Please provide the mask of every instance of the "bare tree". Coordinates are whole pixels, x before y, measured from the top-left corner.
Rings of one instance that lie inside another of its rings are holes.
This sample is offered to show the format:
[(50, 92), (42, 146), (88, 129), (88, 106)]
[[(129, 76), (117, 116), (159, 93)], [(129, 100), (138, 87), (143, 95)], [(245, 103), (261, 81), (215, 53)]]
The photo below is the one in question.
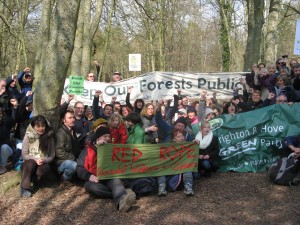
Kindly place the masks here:
[(79, 15), (76, 32), (76, 36), (74, 48), (72, 55), (71, 61), (70, 72), (73, 75), (86, 75), (90, 71), (91, 59), (91, 52), (93, 40), (97, 29), (98, 29), (102, 11), (103, 5), (103, 0), (91, 1), (93, 0), (84, 0), (86, 1), (81, 1)]
[(41, 27), (41, 32), (43, 35), (41, 36), (40, 43), (38, 48), (40, 59), (36, 61), (36, 65), (39, 69), (35, 72), (36, 79), (34, 84), (35, 88), (34, 99), (34, 111), (36, 115), (40, 114), (47, 117), (55, 128), (58, 128), (59, 108), (64, 85), (64, 81), (66, 77), (71, 55), (74, 45), (75, 34), (80, 0), (74, 0), (56, 1), (55, 4), (51, 4), (51, 0), (45, 0), (43, 3), (43, 9), (42, 22), (51, 26)]
[(260, 59), (261, 53), (261, 48), (262, 42), (261, 44), (262, 39), (263, 31), (262, 31), (264, 23), (264, 1), (258, 0), (247, 0), (246, 3), (246, 9), (248, 19), (247, 20), (247, 38), (246, 49), (244, 55), (244, 71), (247, 71), (251, 69), (251, 65), (254, 63), (258, 63), (258, 62), (261, 58)]
[(265, 61), (268, 62), (275, 62), (277, 56), (278, 42), (278, 29), (279, 17), (279, 13), (281, 2), (281, 0), (270, 0), (269, 8), (269, 12), (267, 26), (266, 30), (265, 47)]

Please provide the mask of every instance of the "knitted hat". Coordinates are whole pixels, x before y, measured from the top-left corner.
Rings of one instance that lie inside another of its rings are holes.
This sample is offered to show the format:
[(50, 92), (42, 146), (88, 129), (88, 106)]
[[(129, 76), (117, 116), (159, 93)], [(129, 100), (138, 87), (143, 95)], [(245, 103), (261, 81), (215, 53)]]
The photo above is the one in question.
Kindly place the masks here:
[(178, 118), (174, 123), (173, 125), (174, 127), (177, 123), (181, 123), (184, 124), (185, 128), (187, 124), (187, 123), (185, 118), (183, 117)]
[(93, 130), (100, 125), (106, 123), (107, 125), (107, 120), (103, 119), (104, 118), (100, 118), (96, 120), (95, 120), (92, 125), (92, 130)]
[(102, 136), (106, 134), (110, 134), (110, 132), (109, 128), (105, 127), (100, 127), (96, 130), (95, 135), (95, 137), (93, 138), (97, 139)]
[(6, 80), (6, 85), (7, 87), (14, 81), (10, 75)]
[(205, 109), (205, 119), (210, 113), (214, 113), (214, 111), (210, 108), (209, 107)]

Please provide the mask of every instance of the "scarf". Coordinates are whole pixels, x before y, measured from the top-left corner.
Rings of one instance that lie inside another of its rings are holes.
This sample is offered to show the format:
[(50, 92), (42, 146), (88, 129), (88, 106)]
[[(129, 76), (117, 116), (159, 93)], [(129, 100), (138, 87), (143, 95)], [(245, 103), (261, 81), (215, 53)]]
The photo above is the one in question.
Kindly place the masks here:
[(39, 148), (39, 136), (31, 125), (29, 125), (26, 131), (26, 132), (28, 139), (29, 144), (28, 155), (29, 155), (37, 159), (41, 159), (45, 157), (45, 156)]
[(206, 134), (203, 138), (202, 133), (200, 130), (196, 136), (195, 140), (198, 140), (199, 142), (199, 148), (202, 149), (206, 149), (210, 144), (212, 140), (213, 136), (213, 134), (211, 130), (207, 135)]

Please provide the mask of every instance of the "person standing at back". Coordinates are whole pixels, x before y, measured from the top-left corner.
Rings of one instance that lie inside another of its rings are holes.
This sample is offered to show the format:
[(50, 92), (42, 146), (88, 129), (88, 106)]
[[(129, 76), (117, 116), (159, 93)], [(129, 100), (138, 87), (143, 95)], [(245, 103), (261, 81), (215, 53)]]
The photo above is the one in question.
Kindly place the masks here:
[(20, 86), (21, 90), (21, 93), (25, 96), (28, 91), (32, 91), (33, 77), (33, 75), (31, 73), (31, 69), (28, 67), (25, 68), (25, 69), (18, 74), (18, 82)]

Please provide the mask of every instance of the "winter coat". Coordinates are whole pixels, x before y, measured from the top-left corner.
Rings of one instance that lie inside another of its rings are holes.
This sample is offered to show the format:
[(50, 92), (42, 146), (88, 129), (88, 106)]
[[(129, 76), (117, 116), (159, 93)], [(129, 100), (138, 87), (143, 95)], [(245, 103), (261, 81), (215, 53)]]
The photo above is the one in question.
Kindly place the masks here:
[(145, 133), (140, 124), (137, 124), (130, 128), (129, 127), (128, 133), (127, 144), (142, 144), (146, 143), (145, 140)]
[(10, 136), (12, 127), (14, 127), (15, 123), (15, 110), (13, 110), (12, 116), (4, 118), (1, 122), (0, 120), (0, 147), (4, 144), (10, 145)]
[(95, 175), (96, 177), (97, 165), (97, 150), (96, 146), (91, 143), (93, 142), (88, 142), (87, 141), (86, 146), (82, 152), (80, 154), (78, 159), (77, 164), (76, 170), (79, 178), (85, 181), (88, 181), (91, 175)]
[[(165, 134), (165, 135), (162, 141), (163, 143), (170, 142), (171, 138), (171, 134), (173, 130), (173, 126), (171, 126), (162, 119), (162, 117), (161, 112), (156, 112), (155, 119), (157, 123), (158, 127), (161, 131), (161, 132)], [(189, 142), (194, 140), (194, 136), (192, 132), (191, 133), (185, 132), (184, 131), (185, 140)]]
[(213, 160), (218, 156), (219, 152), (219, 145), (218, 138), (217, 136), (213, 136), (211, 143), (209, 144), (207, 148), (203, 149), (199, 149), (199, 155), (209, 155), (209, 157), (212, 161)]
[(25, 74), (24, 70), (23, 72), (22, 70), (18, 75), (18, 82), (20, 86), (21, 90), (21, 92), (23, 95), (27, 95), (25, 94), (29, 91), (32, 91), (32, 85), (33, 81), (32, 81), (29, 83), (25, 82), (23, 78)]
[(17, 86), (13, 87), (10, 87), (10, 85), (14, 80), (10, 77), (9, 76), (6, 80), (6, 89), (8, 93), (9, 97), (9, 99), (17, 99), (19, 102), (24, 95), (18, 90)]
[[(139, 108), (136, 107), (136, 101), (134, 106), (132, 106), (132, 104), (130, 102), (130, 93), (127, 93), (126, 98), (126, 106), (130, 108), (134, 113), (140, 114), (142, 110), (143, 107), (139, 109)], [(144, 107), (144, 102), (143, 105)]]
[(115, 144), (126, 144), (128, 136), (127, 131), (127, 130), (124, 123), (119, 126), (121, 127), (115, 128), (110, 128), (111, 135), (112, 139), (112, 143)]
[[(156, 125), (155, 117), (153, 116), (150, 117), (146, 116), (141, 116), (141, 119), (143, 123), (143, 126), (142, 127), (144, 131), (146, 130), (145, 129), (151, 126)], [(159, 137), (157, 132), (148, 131), (150, 132), (145, 132), (145, 136), (146, 143), (155, 143), (155, 138)]]
[(79, 155), (81, 150), (79, 146), (78, 140), (76, 136), (75, 131), (74, 132), (72, 128), (73, 134), (71, 134), (70, 130), (64, 125), (62, 125), (56, 133), (56, 154), (55, 161), (58, 166), (64, 161), (67, 160), (71, 160), (76, 161)]
[(44, 163), (49, 163), (53, 161), (55, 154), (55, 149), (54, 138), (50, 137), (48, 148), (48, 152), (47, 153), (43, 153), (39, 148), (39, 136), (36, 132), (32, 127), (33, 126), (29, 125), (26, 131), (25, 137), (24, 137), (22, 145), (22, 156), (24, 161), (31, 159), (44, 159)]
[(26, 110), (26, 103), (28, 99), (27, 95), (26, 97), (25, 95), (21, 100), (18, 106), (16, 114), (16, 118), (18, 123), (17, 126), (15, 133), (15, 138), (17, 138), (23, 141), (26, 131), (27, 128), (30, 123), (30, 116), (31, 112)]
[(3, 109), (3, 110), (7, 116), (10, 116), (11, 114), (11, 110), (10, 97), (8, 91), (6, 91), (0, 95), (0, 104)]

